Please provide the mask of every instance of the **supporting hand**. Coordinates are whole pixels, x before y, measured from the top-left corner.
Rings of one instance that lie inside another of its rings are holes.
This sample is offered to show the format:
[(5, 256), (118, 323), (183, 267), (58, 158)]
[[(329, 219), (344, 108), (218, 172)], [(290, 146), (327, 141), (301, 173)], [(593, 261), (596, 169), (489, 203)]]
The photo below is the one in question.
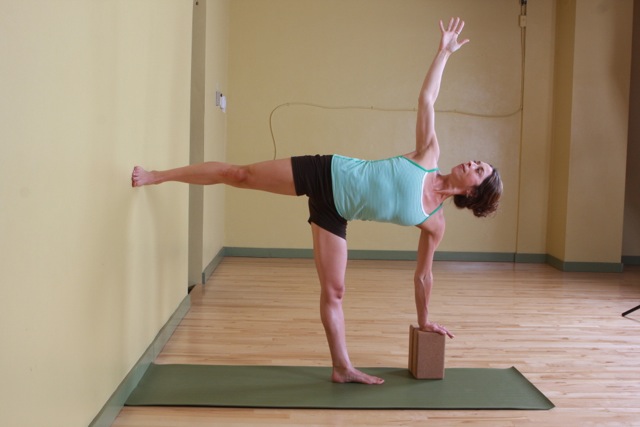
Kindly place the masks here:
[(462, 41), (458, 41), (458, 37), (463, 29), (465, 24), (458, 16), (457, 18), (451, 18), (446, 29), (441, 19), (440, 22), (440, 27), (442, 35), (441, 34), (440, 50), (443, 50), (452, 53), (456, 51), (465, 44), (469, 42), (469, 39), (463, 39)]
[(434, 332), (438, 333), (442, 335), (445, 335), (451, 338), (454, 338), (455, 336), (445, 328), (445, 327), (432, 322), (427, 322), (427, 324), (423, 326), (420, 326), (420, 330), (428, 332)]

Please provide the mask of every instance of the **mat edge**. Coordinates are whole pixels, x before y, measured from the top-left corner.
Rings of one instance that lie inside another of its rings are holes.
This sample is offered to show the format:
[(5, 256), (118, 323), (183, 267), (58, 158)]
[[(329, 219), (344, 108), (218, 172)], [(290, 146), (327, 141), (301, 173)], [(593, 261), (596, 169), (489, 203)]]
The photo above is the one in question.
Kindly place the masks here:
[[(127, 401), (123, 406), (134, 407), (182, 407), (205, 408), (229, 408), (282, 409), (301, 410), (305, 409), (320, 410), (427, 410), (439, 411), (444, 410), (475, 410), (479, 411), (490, 410), (517, 410), (538, 411), (551, 410), (557, 406), (519, 370), (514, 366), (503, 368), (472, 368), (466, 367), (446, 368), (447, 371), (475, 370), (482, 369), (498, 371), (513, 371), (539, 395), (543, 398), (547, 405), (543, 407), (522, 405), (518, 406), (509, 406), (465, 407), (459, 406), (425, 407), (381, 406), (352, 406), (346, 407), (321, 405), (317, 406), (299, 405), (291, 404), (287, 405), (241, 404), (221, 404), (181, 403), (177, 404), (157, 403), (137, 403), (131, 404)], [(297, 368), (330, 369), (330, 367), (320, 366), (276, 365), (221, 365), (199, 364), (159, 364), (151, 363), (148, 372), (150, 372), (155, 368), (171, 367), (210, 366), (255, 367)], [(377, 367), (359, 367), (363, 372), (376, 373), (388, 370), (395, 371), (399, 370), (410, 372), (407, 368), (399, 367)], [(438, 380), (425, 380), (429, 381), (440, 381)]]

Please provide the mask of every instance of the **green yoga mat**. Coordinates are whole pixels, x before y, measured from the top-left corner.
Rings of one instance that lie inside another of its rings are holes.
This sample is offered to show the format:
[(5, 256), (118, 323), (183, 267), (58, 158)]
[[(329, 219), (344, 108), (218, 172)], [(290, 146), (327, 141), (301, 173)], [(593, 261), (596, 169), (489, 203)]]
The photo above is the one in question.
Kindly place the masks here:
[(386, 384), (375, 386), (356, 384), (335, 384), (330, 381), (331, 368), (319, 367), (189, 365), (158, 365), (152, 364), (126, 402), (126, 406), (194, 406), (272, 408), (363, 409), (512, 409), (545, 410), (553, 408), (553, 404), (514, 367), (507, 369), (486, 369), (454, 368), (446, 369), (444, 380), (415, 380), (406, 368), (362, 368), (364, 372), (384, 378)]

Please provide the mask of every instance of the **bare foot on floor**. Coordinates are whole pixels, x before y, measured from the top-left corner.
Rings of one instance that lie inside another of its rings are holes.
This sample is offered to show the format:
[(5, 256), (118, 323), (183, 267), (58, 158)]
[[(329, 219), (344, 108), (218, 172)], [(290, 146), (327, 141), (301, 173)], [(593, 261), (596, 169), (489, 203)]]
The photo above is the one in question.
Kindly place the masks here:
[(340, 368), (334, 367), (332, 375), (332, 381), (338, 383), (354, 383), (371, 384), (376, 385), (384, 383), (384, 379), (366, 374), (354, 368)]
[(145, 169), (139, 166), (135, 166), (132, 173), (131, 179), (132, 187), (140, 187), (145, 185), (154, 184), (153, 172), (146, 171)]

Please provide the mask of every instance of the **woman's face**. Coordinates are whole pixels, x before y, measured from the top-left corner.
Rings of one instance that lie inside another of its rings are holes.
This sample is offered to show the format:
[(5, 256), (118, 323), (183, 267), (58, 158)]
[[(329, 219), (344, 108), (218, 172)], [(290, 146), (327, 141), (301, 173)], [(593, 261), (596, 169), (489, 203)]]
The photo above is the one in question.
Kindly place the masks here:
[(464, 187), (473, 188), (480, 185), (486, 178), (490, 176), (494, 169), (487, 163), (479, 161), (468, 161), (470, 162), (463, 163), (455, 167), (452, 172), (459, 180)]

